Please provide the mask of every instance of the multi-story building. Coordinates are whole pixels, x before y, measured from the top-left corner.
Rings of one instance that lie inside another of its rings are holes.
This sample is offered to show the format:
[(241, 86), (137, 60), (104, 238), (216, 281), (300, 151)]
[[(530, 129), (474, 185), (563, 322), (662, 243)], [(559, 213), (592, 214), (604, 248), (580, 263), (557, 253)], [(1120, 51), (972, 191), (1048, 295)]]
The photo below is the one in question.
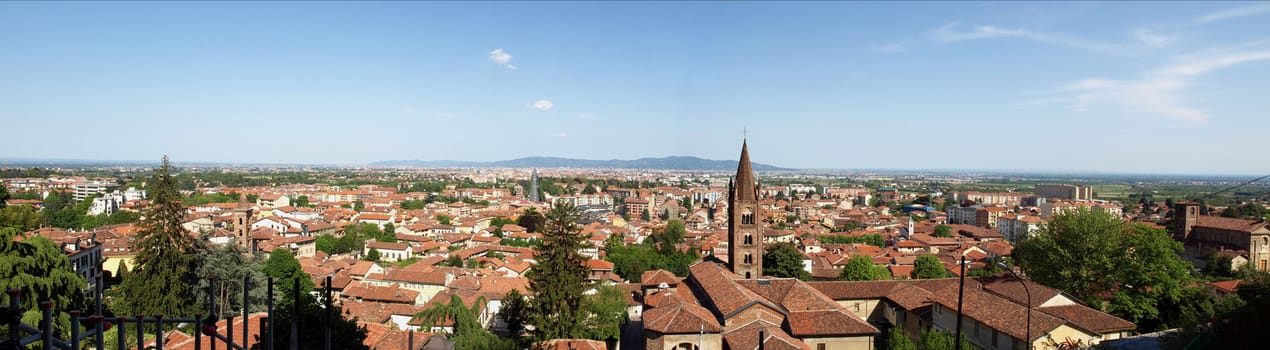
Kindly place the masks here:
[(1021, 238), (1030, 235), (1036, 231), (1044, 221), (1039, 216), (1016, 214), (1006, 214), (997, 219), (997, 231), (1011, 241), (1016, 241)]
[(984, 207), (975, 211), (975, 225), (983, 227), (994, 227), (997, 225), (997, 221), (1000, 216), (1007, 213), (1009, 209), (1002, 207), (993, 206), (991, 207)]
[(1092, 191), (1090, 186), (1084, 185), (1058, 184), (1039, 184), (1035, 186), (1035, 193), (1038, 197), (1079, 200), (1092, 200)]
[(1022, 193), (1004, 192), (992, 193), (994, 192), (977, 192), (971, 191), (969, 192), (951, 192), (951, 196), (958, 202), (972, 201), (985, 206), (1005, 206), (1010, 207), (1020, 205), (1027, 195)]
[(106, 193), (107, 187), (115, 185), (114, 183), (103, 181), (87, 181), (89, 182), (80, 183), (73, 186), (73, 199), (76, 201), (82, 201), (94, 195)]
[(960, 207), (950, 206), (946, 208), (947, 222), (951, 224), (959, 224), (976, 225), (978, 210), (984, 208), (979, 205), (971, 205), (973, 206)]

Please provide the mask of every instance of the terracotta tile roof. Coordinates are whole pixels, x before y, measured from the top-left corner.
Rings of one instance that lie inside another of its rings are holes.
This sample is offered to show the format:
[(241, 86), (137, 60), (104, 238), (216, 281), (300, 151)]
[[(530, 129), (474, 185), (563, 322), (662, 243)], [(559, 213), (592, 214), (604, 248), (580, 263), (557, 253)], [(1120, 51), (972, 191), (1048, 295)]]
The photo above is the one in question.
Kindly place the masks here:
[(547, 350), (608, 350), (606, 344), (600, 341), (587, 339), (554, 339), (546, 341), (544, 349)]
[(1026, 305), (1028, 301), (1027, 292), (1031, 291), (1031, 302), (1034, 307), (1038, 307), (1063, 293), (1056, 289), (1046, 286), (1040, 284), (1030, 280), (1024, 280), (1027, 285), (1026, 291), (1018, 278), (1008, 275), (998, 276), (982, 277), (975, 279), (981, 283), (984, 289), (997, 294), (1021, 304)]
[(343, 296), (353, 299), (359, 299), (365, 301), (372, 301), (392, 303), (414, 304), (420, 293), (416, 291), (401, 288), (395, 285), (389, 286), (373, 286), (364, 284), (360, 282), (351, 282), (342, 292)]
[(805, 283), (796, 279), (768, 279), (764, 280), (743, 280), (738, 283), (754, 291), (769, 300), (783, 307), (788, 313), (786, 318), (791, 334), (799, 337), (845, 335), (877, 334), (878, 330), (854, 314), (844, 309), (832, 299)]
[(1093, 309), (1079, 304), (1074, 304), (1041, 308), (1037, 309), (1065, 320), (1077, 327), (1099, 333), (1108, 333), (1132, 330), (1136, 329), (1136, 325), (1129, 321)]
[(667, 295), (659, 307), (644, 312), (643, 317), (645, 329), (654, 331), (664, 334), (690, 334), (702, 332), (718, 333), (724, 330), (722, 326), (710, 311), (689, 301), (685, 301), (671, 293), (658, 293)]
[(665, 283), (670, 286), (675, 286), (679, 284), (680, 279), (670, 272), (662, 269), (657, 269), (655, 270), (649, 270), (644, 272), (641, 276), (641, 284), (646, 287), (656, 287), (661, 283)]
[(1200, 215), (1195, 226), (1200, 227), (1205, 227), (1244, 232), (1252, 232), (1266, 227), (1267, 223), (1263, 221), (1250, 220), (1233, 218), (1229, 218), (1214, 216)]
[(1242, 282), (1242, 280), (1235, 279), (1237, 280), (1233, 280), (1210, 282), (1206, 284), (1220, 291), (1227, 293), (1235, 293), (1238, 287)]
[[(1024, 339), (1028, 333), (1025, 328), (1028, 313), (1026, 307), (1018, 304), (1007, 299), (985, 291), (967, 286), (964, 296), (963, 314), (990, 327), (1017, 339)], [(1032, 337), (1029, 342), (1047, 334), (1066, 322), (1059, 318), (1044, 312), (1031, 312), (1031, 319), (1032, 328), (1030, 333)], [(950, 310), (957, 310), (957, 293), (936, 293), (935, 302)]]
[(737, 312), (748, 308), (754, 305), (762, 305), (783, 314), (784, 310), (751, 290), (743, 287), (733, 279), (737, 277), (718, 264), (711, 262), (705, 261), (694, 264), (690, 268), (690, 277), (706, 296), (706, 300), (713, 304), (713, 309), (719, 313), (722, 318), (726, 319)]
[(763, 348), (775, 350), (810, 350), (811, 348), (801, 341), (785, 333), (778, 325), (774, 325), (765, 321), (758, 321), (733, 330), (724, 335), (725, 348), (737, 350), (750, 350), (759, 348), (759, 333), (763, 331)]

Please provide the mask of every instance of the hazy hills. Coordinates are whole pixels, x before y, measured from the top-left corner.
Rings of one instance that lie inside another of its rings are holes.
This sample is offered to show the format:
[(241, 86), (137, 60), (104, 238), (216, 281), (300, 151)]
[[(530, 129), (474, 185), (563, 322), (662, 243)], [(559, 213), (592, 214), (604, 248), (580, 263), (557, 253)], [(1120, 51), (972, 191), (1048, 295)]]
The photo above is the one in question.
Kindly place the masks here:
[[(551, 157), (528, 157), (509, 160), (485, 162), (441, 160), (435, 161), (407, 160), (396, 160), (382, 161), (369, 163), (373, 166), (434, 168), (457, 167), (525, 168), (590, 168), (635, 169), (688, 170), (719, 170), (724, 171), (737, 169), (737, 160), (712, 160), (695, 157), (683, 156), (672, 156), (659, 158), (643, 158), (631, 160), (593, 160)], [(753, 169), (757, 171), (770, 171), (793, 170), (759, 163), (752, 163)]]

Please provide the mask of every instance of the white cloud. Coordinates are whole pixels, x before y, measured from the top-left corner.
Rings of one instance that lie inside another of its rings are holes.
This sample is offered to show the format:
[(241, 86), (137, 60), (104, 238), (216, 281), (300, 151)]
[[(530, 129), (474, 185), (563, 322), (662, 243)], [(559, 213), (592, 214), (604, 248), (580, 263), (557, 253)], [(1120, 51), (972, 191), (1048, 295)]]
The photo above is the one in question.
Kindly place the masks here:
[(551, 109), (554, 107), (554, 103), (549, 100), (536, 100), (528, 107), (542, 111), (546, 111)]
[(1108, 54), (1123, 54), (1129, 48), (1123, 45), (1119, 45), (1097, 42), (1059, 34), (1049, 34), (1020, 29), (1002, 28), (990, 25), (982, 25), (965, 28), (959, 24), (954, 22), (931, 31), (931, 35), (935, 40), (950, 43), (973, 40), (1008, 38), (1020, 38), (1042, 43), (1052, 44)]
[(1270, 4), (1262, 4), (1260, 5), (1250, 6), (1226, 9), (1209, 13), (1194, 19), (1192, 23), (1201, 24), (1230, 19), (1261, 14), (1266, 13), (1270, 13)]
[(510, 63), (513, 56), (508, 53), (501, 48), (497, 48), (489, 53), (489, 60), (494, 63), (509, 69), (515, 69), (516, 67)]
[(1161, 48), (1169, 45), (1176, 41), (1176, 36), (1160, 33), (1150, 29), (1143, 28), (1139, 28), (1134, 30), (1130, 33), (1132, 37), (1138, 41), (1138, 42), (1151, 48)]
[(871, 48), (870, 51), (877, 53), (891, 54), (896, 53), (901, 53), (909, 51), (909, 45), (902, 43), (890, 43), (888, 44), (878, 45)]
[(558, 132), (560, 133), (553, 134), (552, 137), (562, 138), (568, 136), (568, 133), (566, 132)]
[(1065, 104), (1068, 109), (1081, 112), (1108, 107), (1118, 107), (1191, 124), (1207, 124), (1212, 119), (1207, 111), (1186, 105), (1183, 92), (1193, 80), (1211, 71), (1251, 62), (1270, 60), (1270, 51), (1254, 51), (1189, 58), (1163, 68), (1146, 72), (1140, 80), (1086, 79), (1067, 84), (1052, 91), (1052, 96), (1038, 98), (1026, 101), (1021, 104)]

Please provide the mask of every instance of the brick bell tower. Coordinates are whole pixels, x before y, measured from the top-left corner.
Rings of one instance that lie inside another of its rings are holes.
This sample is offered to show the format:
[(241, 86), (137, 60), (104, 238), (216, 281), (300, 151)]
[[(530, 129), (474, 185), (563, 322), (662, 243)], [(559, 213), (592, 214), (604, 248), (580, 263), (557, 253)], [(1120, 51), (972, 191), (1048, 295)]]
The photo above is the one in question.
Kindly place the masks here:
[(239, 202), (232, 215), (234, 235), (240, 248), (247, 249), (250, 245), (250, 240), (249, 236), (252, 214), (252, 210), (247, 200), (246, 194), (240, 194)]
[(762, 238), (764, 228), (759, 221), (762, 216), (759, 204), (759, 185), (754, 177), (746, 143), (744, 140), (736, 176), (729, 184), (728, 206), (729, 260), (730, 269), (739, 276), (746, 279), (756, 279), (762, 276), (762, 258), (764, 251)]

